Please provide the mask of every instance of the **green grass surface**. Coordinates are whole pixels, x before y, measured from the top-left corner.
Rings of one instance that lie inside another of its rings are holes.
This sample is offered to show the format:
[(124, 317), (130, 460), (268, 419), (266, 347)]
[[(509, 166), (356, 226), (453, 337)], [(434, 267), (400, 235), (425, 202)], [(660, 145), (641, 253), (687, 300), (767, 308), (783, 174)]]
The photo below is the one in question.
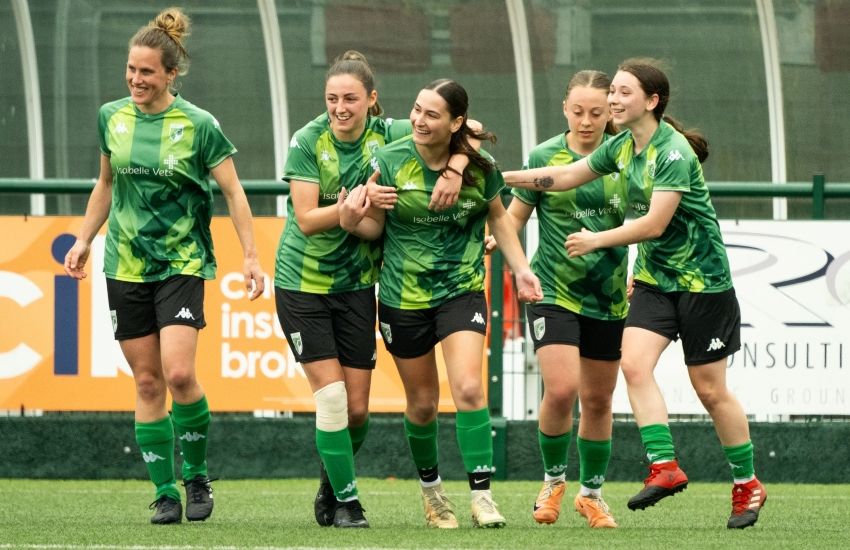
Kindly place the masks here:
[(694, 483), (684, 492), (644, 511), (630, 512), (625, 501), (640, 488), (640, 483), (606, 483), (604, 494), (620, 526), (617, 530), (590, 530), (571, 506), (576, 484), (570, 484), (560, 520), (554, 526), (538, 526), (531, 517), (531, 508), (540, 483), (524, 481), (494, 482), (494, 495), (509, 525), (501, 530), (472, 529), (469, 519), (469, 498), (465, 482), (446, 482), (446, 488), (455, 505), (462, 528), (450, 532), (425, 529), (416, 481), (366, 478), (359, 480), (361, 498), (372, 528), (343, 530), (316, 526), (311, 512), (317, 480), (221, 480), (214, 483), (216, 507), (213, 516), (206, 522), (164, 526), (150, 526), (147, 505), (153, 498), (152, 485), (143, 481), (96, 481), (0, 480), (0, 548), (120, 548), (135, 549), (158, 548), (379, 548), (383, 549), (466, 548), (520, 548), (531, 550), (546, 548), (649, 548), (656, 550), (667, 548), (756, 548), (770, 550), (782, 548), (847, 548), (850, 540), (850, 485), (767, 484), (769, 499), (756, 526), (742, 531), (728, 531), (725, 526), (731, 507), (730, 484)]

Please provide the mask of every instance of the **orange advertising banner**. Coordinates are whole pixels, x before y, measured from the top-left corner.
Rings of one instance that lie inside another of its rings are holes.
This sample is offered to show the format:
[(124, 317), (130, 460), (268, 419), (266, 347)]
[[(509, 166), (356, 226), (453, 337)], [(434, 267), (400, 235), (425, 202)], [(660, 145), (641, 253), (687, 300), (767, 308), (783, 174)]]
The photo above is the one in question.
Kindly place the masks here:
[[(79, 217), (0, 217), (0, 320), (0, 410), (131, 411), (135, 402), (132, 374), (113, 336), (103, 273), (103, 232), (96, 238), (87, 267), (88, 277), (80, 282), (65, 275), (62, 264), (83, 219)], [(272, 278), (275, 252), (285, 220), (278, 218), (258, 218), (253, 221), (262, 268), (269, 274), (264, 295), (253, 302), (247, 300), (241, 273), (241, 249), (230, 219), (213, 218), (212, 231), (218, 265), (217, 278), (205, 285), (205, 314), (207, 326), (201, 333), (196, 363), (198, 379), (204, 388), (212, 408), (219, 411), (314, 411), (313, 396), (301, 367), (290, 352), (276, 315)], [(378, 358), (372, 381), (370, 409), (377, 412), (397, 412), (405, 410), (404, 391), (392, 359), (376, 331)], [(446, 412), (454, 410), (444, 365), (438, 348), (438, 365), (441, 389), (440, 410)]]

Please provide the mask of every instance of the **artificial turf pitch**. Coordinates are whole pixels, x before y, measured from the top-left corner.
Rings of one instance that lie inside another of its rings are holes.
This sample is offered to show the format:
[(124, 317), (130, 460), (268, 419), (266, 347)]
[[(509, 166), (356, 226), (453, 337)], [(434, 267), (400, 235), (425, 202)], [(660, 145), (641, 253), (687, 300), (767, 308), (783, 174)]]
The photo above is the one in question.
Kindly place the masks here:
[(374, 548), (387, 549), (464, 548), (536, 550), (546, 548), (614, 548), (633, 549), (698, 548), (775, 550), (782, 548), (847, 548), (850, 543), (850, 486), (765, 483), (769, 497), (757, 524), (750, 529), (729, 531), (725, 526), (731, 507), (730, 484), (692, 482), (687, 490), (644, 511), (630, 512), (625, 505), (629, 497), (641, 488), (641, 483), (606, 482), (603, 493), (619, 525), (619, 529), (591, 530), (571, 505), (577, 484), (569, 482), (560, 519), (553, 525), (536, 525), (530, 511), (541, 483), (528, 481), (494, 481), (494, 496), (508, 522), (504, 529), (472, 529), (469, 517), (469, 496), (465, 481), (445, 482), (450, 499), (454, 502), (461, 528), (449, 532), (425, 528), (417, 482), (409, 480), (364, 478), (357, 481), (371, 529), (340, 529), (318, 527), (312, 516), (312, 501), (317, 485), (317, 480), (216, 480), (214, 515), (205, 522), (163, 526), (150, 525), (147, 504), (153, 500), (152, 486), (147, 481), (72, 481), (0, 479), (0, 549), (118, 548), (127, 549), (170, 548), (179, 549)]

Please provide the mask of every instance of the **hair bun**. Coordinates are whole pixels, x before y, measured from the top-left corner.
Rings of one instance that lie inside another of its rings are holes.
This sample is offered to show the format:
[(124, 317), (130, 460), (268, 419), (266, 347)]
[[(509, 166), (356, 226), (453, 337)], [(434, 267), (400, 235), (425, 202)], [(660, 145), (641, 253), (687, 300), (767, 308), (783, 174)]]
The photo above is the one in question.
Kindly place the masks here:
[(182, 46), (182, 41), (184, 37), (189, 35), (190, 21), (180, 8), (173, 7), (166, 9), (159, 13), (152, 23), (153, 26), (162, 30)]

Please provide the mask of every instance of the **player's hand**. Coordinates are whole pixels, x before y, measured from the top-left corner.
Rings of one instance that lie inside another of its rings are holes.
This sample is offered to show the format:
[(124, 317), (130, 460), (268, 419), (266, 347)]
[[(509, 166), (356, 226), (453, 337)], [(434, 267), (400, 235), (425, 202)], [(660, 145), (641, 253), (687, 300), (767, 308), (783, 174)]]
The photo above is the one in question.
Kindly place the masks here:
[(582, 227), (582, 232), (573, 233), (568, 236), (565, 242), (565, 246), (568, 252), (569, 257), (573, 257), (582, 256), (592, 252), (598, 248), (596, 242), (597, 234)]
[(452, 170), (447, 169), (442, 172), (438, 179), (432, 192), (428, 208), (433, 211), (438, 212), (443, 211), (453, 206), (457, 202), (462, 184), (462, 175)]
[(498, 248), (498, 245), (494, 236), (492, 235), (487, 235), (484, 240), (485, 254), (489, 254)]
[(387, 186), (381, 186), (376, 182), (381, 173), (376, 170), (368, 179), (365, 186), (368, 198), (372, 206), (379, 208), (388, 210), (393, 208), (398, 199), (397, 192), (395, 187)]
[(249, 297), (249, 300), (253, 301), (263, 294), (265, 287), (265, 276), (256, 257), (245, 257), (243, 261), (243, 275), (245, 283), (245, 287)]
[(77, 239), (65, 256), (64, 265), (65, 272), (71, 277), (78, 280), (86, 278), (87, 274), (84, 268), (90, 253), (90, 244), (82, 240)]
[(364, 217), (371, 205), (365, 185), (357, 185), (350, 193), (346, 193), (345, 188), (342, 188), (338, 201), (340, 226), (347, 231), (353, 231)]
[(631, 273), (628, 278), (627, 285), (627, 300), (630, 301), (632, 297), (634, 290), (634, 277)]
[(534, 303), (543, 300), (543, 294), (540, 282), (536, 275), (530, 269), (526, 269), (515, 274), (517, 289), (517, 300), (523, 303)]

